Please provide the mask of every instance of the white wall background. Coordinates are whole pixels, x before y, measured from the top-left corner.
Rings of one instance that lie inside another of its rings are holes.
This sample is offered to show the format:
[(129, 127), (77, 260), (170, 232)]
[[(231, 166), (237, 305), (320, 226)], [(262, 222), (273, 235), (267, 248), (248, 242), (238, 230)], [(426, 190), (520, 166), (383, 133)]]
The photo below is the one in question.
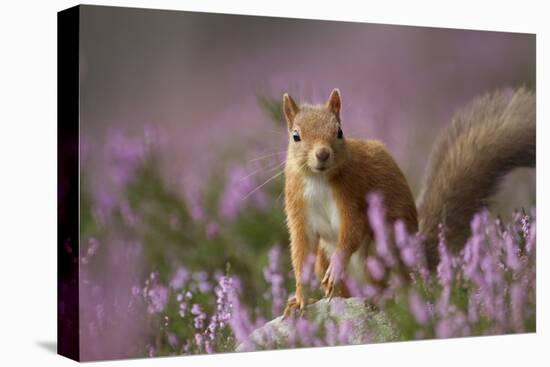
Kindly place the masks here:
[[(73, 363), (54, 354), (56, 331), (56, 11), (78, 4), (72, 1), (52, 0), (46, 1), (4, 2), (0, 14), (0, 295), (0, 364), (6, 366), (26, 365), (35, 366), (63, 366)], [(391, 0), (371, 2), (346, 0), (318, 2), (314, 5), (288, 0), (267, 1), (239, 0), (226, 1), (202, 0), (172, 1), (167, 0), (117, 1), (88, 1), (92, 4), (159, 8), (353, 21), (537, 33), (538, 155), (538, 279), (538, 334), (388, 344), (225, 355), (172, 358), (97, 363), (101, 366), (121, 365), (150, 366), (209, 366), (306, 365), (310, 366), (347, 363), (366, 366), (389, 365), (457, 366), (490, 364), (496, 366), (540, 365), (548, 362), (549, 318), (545, 310), (550, 310), (547, 284), (549, 255), (547, 217), (549, 176), (543, 165), (549, 156), (549, 145), (544, 143), (550, 135), (547, 122), (550, 117), (549, 100), (550, 35), (544, 2), (532, 0), (500, 1), (401, 1)]]

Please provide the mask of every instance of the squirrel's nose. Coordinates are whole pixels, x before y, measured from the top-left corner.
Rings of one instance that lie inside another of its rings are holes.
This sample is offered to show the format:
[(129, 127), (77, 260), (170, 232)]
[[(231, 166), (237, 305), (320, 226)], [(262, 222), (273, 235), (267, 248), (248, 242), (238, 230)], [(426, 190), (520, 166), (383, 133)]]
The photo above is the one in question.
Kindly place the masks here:
[(330, 151), (326, 148), (322, 148), (318, 150), (317, 150), (315, 154), (317, 159), (321, 162), (326, 162), (330, 156)]

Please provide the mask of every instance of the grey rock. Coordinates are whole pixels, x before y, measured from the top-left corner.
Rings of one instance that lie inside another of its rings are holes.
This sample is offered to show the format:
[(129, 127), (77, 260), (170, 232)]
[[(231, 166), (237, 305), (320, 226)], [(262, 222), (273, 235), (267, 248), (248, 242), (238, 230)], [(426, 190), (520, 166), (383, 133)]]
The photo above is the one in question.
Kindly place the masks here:
[(383, 312), (370, 305), (363, 298), (333, 298), (332, 300), (322, 299), (313, 304), (307, 306), (303, 315), (284, 319), (280, 316), (268, 322), (263, 326), (253, 331), (247, 340), (237, 346), (236, 351), (244, 351), (268, 349), (276, 349), (307, 346), (318, 346), (360, 344), (392, 341), (399, 340), (399, 336), (389, 320)]

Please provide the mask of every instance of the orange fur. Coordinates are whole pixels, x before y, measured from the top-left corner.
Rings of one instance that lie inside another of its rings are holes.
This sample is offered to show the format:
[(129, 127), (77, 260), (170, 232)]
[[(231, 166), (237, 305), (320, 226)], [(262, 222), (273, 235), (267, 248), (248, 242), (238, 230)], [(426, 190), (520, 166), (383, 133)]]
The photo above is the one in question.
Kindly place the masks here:
[[(305, 179), (314, 177), (319, 178), (329, 186), (337, 206), (340, 226), (335, 250), (343, 255), (343, 265), (346, 266), (349, 258), (363, 246), (368, 246), (372, 239), (372, 233), (367, 217), (366, 195), (375, 191), (382, 193), (387, 209), (387, 217), (391, 222), (399, 218), (403, 220), (412, 234), (418, 230), (416, 206), (410, 189), (405, 177), (383, 144), (377, 141), (367, 141), (352, 139), (338, 138), (338, 129), (341, 125), (339, 112), (341, 104), (339, 91), (334, 90), (326, 105), (317, 106), (305, 105), (298, 107), (288, 94), (284, 96), (284, 110), (287, 120), (290, 138), (285, 171), (285, 207), (289, 231), (292, 262), (296, 280), (296, 295), (288, 305), (292, 307), (303, 308), (305, 304), (301, 276), (307, 255), (317, 247), (321, 233), (308, 233), (307, 203), (304, 194)], [(316, 274), (320, 281), (329, 264), (323, 249), (318, 249)], [(321, 164), (315, 154), (320, 149), (330, 150), (330, 156), (325, 165)], [(296, 130), (300, 137), (299, 143), (292, 140)], [(358, 252), (367, 256), (368, 247)], [(322, 171), (317, 170), (320, 165)]]

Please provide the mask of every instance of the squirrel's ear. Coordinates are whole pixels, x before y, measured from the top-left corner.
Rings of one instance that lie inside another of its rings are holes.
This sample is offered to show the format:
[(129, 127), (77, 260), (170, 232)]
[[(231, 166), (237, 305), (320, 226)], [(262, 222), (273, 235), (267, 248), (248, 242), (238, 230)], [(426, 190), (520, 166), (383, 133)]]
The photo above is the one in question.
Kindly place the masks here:
[(283, 110), (285, 117), (287, 121), (289, 131), (291, 130), (293, 125), (294, 119), (299, 110), (299, 109), (295, 102), (292, 98), (287, 92), (283, 96)]
[(332, 90), (332, 91), (326, 105), (332, 113), (334, 113), (339, 121), (340, 121), (341, 101), (341, 96), (340, 92), (338, 88), (336, 88)]

